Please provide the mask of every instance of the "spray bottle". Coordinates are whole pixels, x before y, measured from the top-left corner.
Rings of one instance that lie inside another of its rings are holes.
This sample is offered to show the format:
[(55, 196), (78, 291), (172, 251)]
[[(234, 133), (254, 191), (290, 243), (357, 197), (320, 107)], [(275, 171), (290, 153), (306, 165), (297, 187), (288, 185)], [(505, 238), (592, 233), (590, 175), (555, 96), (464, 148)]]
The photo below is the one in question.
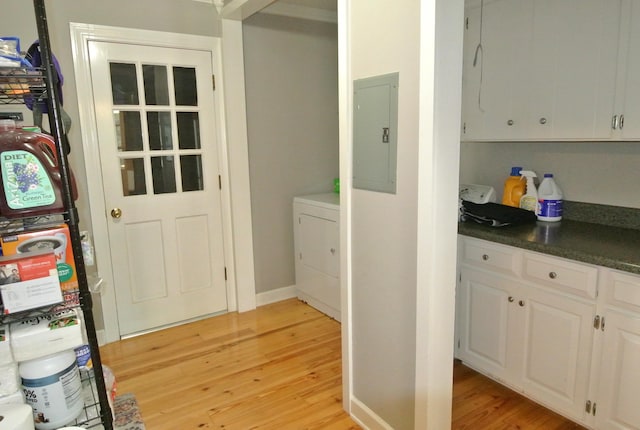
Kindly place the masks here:
[(534, 181), (537, 176), (535, 172), (522, 170), (520, 173), (522, 177), (526, 178), (526, 190), (525, 194), (521, 197), (519, 207), (523, 209), (529, 210), (537, 213), (538, 203), (538, 196)]

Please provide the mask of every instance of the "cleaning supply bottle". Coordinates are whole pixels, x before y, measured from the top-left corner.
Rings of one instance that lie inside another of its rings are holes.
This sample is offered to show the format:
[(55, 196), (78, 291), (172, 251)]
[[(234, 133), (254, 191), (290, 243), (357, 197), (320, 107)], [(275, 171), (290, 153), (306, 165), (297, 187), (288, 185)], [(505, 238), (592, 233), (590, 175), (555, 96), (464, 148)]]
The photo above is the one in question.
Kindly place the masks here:
[(522, 170), (520, 173), (523, 178), (526, 178), (526, 189), (525, 194), (521, 197), (519, 207), (523, 209), (529, 210), (535, 212), (537, 215), (538, 200), (538, 196), (534, 181), (537, 176), (535, 172)]
[(521, 167), (512, 167), (510, 176), (505, 181), (504, 189), (503, 193), (502, 204), (514, 207), (519, 207), (520, 199), (524, 193), (525, 189), (525, 181), (520, 175)]
[(554, 180), (552, 173), (545, 173), (543, 179), (538, 188), (538, 201), (539, 203), (537, 215), (539, 221), (556, 222), (562, 220), (563, 210), (563, 193)]

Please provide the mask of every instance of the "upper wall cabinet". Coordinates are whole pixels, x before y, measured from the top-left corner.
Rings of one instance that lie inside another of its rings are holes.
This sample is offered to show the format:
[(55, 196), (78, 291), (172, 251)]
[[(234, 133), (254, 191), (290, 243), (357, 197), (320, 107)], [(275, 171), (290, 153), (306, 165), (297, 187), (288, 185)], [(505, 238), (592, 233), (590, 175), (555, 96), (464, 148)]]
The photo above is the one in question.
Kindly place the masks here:
[(598, 140), (615, 138), (616, 131), (612, 127), (619, 103), (615, 96), (620, 92), (619, 75), (619, 47), (624, 27), (621, 16), (630, 0), (483, 0), (468, 0), (466, 6), (463, 85), (463, 111), (462, 140)]
[(616, 110), (612, 121), (613, 137), (618, 140), (640, 140), (640, 2), (631, 0), (623, 3), (620, 26), (621, 30), (621, 37), (619, 47), (620, 58), (617, 79), (619, 83), (616, 97)]

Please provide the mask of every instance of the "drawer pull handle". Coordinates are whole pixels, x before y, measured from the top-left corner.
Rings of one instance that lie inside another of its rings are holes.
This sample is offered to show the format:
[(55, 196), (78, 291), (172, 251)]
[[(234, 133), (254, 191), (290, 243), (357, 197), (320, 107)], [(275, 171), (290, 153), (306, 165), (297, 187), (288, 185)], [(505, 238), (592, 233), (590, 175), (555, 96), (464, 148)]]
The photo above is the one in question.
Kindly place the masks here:
[(513, 296), (509, 296), (508, 299), (508, 300), (510, 303), (514, 301), (514, 297)]
[(557, 277), (557, 273), (555, 272), (550, 272), (549, 274), (549, 278), (552, 279), (556, 279)]
[(483, 254), (482, 256), (482, 260), (487, 261), (489, 258), (490, 257), (486, 254)]
[(519, 306), (523, 307), (525, 306), (525, 302), (522, 300), (521, 300), (518, 302)]

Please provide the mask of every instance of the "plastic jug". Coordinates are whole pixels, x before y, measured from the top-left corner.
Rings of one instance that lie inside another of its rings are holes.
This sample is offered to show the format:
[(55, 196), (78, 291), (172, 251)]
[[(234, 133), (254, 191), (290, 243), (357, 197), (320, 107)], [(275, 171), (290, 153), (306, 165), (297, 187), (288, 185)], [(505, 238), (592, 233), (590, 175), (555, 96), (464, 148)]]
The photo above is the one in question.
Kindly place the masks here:
[(538, 188), (538, 203), (539, 201), (537, 216), (539, 221), (556, 222), (562, 220), (563, 210), (563, 193), (554, 180), (552, 173), (545, 173), (543, 179)]
[(525, 181), (520, 175), (521, 167), (512, 167), (510, 176), (505, 181), (504, 189), (503, 193), (502, 204), (514, 207), (518, 207), (520, 203), (520, 200), (525, 191)]
[[(7, 218), (24, 217), (63, 211), (64, 207), (61, 192), (62, 179), (60, 173), (55, 144), (50, 135), (24, 130), (5, 120), (0, 123), (0, 216)], [(73, 175), (71, 175), (71, 183), (73, 198), (77, 199), (77, 191)]]

